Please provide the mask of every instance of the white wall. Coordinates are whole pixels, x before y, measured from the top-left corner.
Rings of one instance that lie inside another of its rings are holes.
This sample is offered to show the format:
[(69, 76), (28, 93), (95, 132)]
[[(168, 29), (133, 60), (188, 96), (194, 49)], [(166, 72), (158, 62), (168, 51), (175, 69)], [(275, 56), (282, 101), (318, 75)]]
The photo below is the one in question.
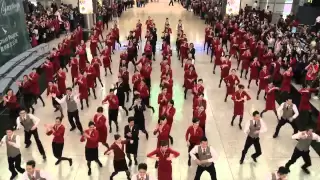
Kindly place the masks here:
[[(244, 8), (247, 3), (249, 5), (247, 6), (252, 6), (253, 4), (256, 0), (241, 0), (241, 8)], [(257, 0), (258, 2), (260, 1), (258, 0)]]
[(78, 0), (61, 0), (61, 3), (66, 4), (72, 4), (73, 8), (74, 7), (78, 6)]

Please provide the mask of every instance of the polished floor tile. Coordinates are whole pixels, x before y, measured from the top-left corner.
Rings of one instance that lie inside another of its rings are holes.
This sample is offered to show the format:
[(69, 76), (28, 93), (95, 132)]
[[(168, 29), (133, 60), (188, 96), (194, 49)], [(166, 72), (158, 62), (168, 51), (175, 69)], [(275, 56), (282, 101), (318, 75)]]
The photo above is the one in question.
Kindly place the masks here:
[[(292, 131), (289, 126), (284, 126), (278, 139), (271, 138), (277, 122), (273, 113), (267, 112), (264, 117), (269, 131), (261, 136), (262, 156), (258, 158), (258, 163), (253, 163), (250, 156), (255, 150), (250, 149), (243, 165), (239, 165), (239, 160), (246, 136), (237, 126), (231, 127), (230, 122), (233, 110), (233, 103), (229, 98), (227, 103), (223, 102), (225, 87), (218, 88), (219, 77), (219, 69), (216, 75), (212, 74), (213, 64), (210, 63), (210, 57), (203, 52), (204, 30), (204, 22), (190, 12), (185, 11), (179, 4), (168, 8), (167, 1), (158, 3), (150, 3), (144, 8), (136, 8), (128, 10), (119, 20), (120, 31), (122, 44), (126, 44), (125, 37), (135, 26), (139, 18), (143, 24), (150, 15), (155, 21), (159, 34), (163, 31), (165, 18), (169, 17), (171, 26), (174, 30), (180, 18), (183, 22), (188, 40), (194, 43), (196, 48), (196, 67), (199, 77), (204, 79), (205, 89), (205, 97), (208, 103), (207, 114), (207, 134), (210, 145), (214, 147), (219, 155), (219, 159), (215, 164), (218, 180), (265, 180), (266, 175), (288, 161), (295, 146), (296, 142), (290, 138)], [(48, 158), (46, 162), (43, 162), (34, 142), (29, 149), (22, 148), (23, 164), (28, 160), (33, 159), (37, 160), (37, 167), (51, 173), (55, 180), (103, 180), (108, 179), (110, 174), (113, 170), (112, 157), (102, 155), (105, 150), (104, 146), (99, 147), (100, 159), (104, 166), (100, 168), (94, 163), (92, 163), (93, 172), (91, 177), (87, 177), (87, 169), (84, 154), (84, 143), (80, 143), (80, 132), (66, 132), (65, 139), (64, 156), (72, 157), (74, 161), (73, 166), (69, 167), (68, 163), (64, 162), (57, 166), (54, 165), (55, 161), (51, 148), (51, 138), (45, 135), (44, 124), (53, 123), (58, 113), (54, 113), (50, 98), (46, 98), (45, 92), (43, 96), (46, 102), (46, 108), (36, 104), (36, 114), (41, 120), (39, 130), (42, 142), (46, 150)], [(191, 167), (187, 167), (187, 148), (184, 136), (187, 127), (191, 124), (192, 114), (191, 108), (192, 104), (192, 96), (188, 93), (188, 100), (183, 99), (183, 71), (176, 57), (176, 52), (173, 52), (172, 66), (174, 70), (174, 94), (175, 106), (177, 110), (174, 121), (172, 132), (175, 141), (172, 148), (180, 152), (181, 156), (173, 161), (173, 180), (193, 180), (196, 168), (195, 162)], [(101, 101), (106, 95), (110, 86), (117, 81), (117, 72), (111, 76), (103, 77), (104, 88), (97, 87), (97, 100), (90, 97), (90, 108), (86, 108), (80, 113), (83, 126), (87, 128), (87, 123), (92, 119), (97, 107), (101, 105)], [(303, 163), (301, 158), (291, 169), (290, 180), (313, 180), (320, 179), (320, 174), (317, 170), (320, 163), (319, 156), (311, 149), (311, 154), (313, 166), (310, 167), (311, 175), (306, 175), (301, 172), (300, 167)], [(154, 160), (146, 159), (146, 154), (156, 148), (156, 137), (151, 134), (150, 140), (146, 140), (144, 134), (140, 135), (140, 141), (138, 158), (139, 162), (146, 162), (149, 166), (149, 172), (156, 175), (156, 169), (154, 169)], [(160, 91), (159, 85), (161, 52), (157, 51), (156, 61), (153, 65), (152, 80), (151, 103), (157, 110), (157, 96)], [(249, 120), (252, 110), (264, 110), (264, 100), (255, 100), (255, 95), (258, 87), (253, 86), (247, 91), (254, 98), (245, 104), (244, 120)], [(10, 176), (7, 166), (5, 148), (0, 148), (0, 179), (7, 180)], [(156, 126), (158, 114), (147, 110), (145, 114), (146, 118), (146, 127), (150, 133)], [(119, 55), (120, 51), (118, 49), (113, 57), (112, 68), (115, 73), (118, 67)], [(123, 112), (119, 115), (120, 133), (123, 134), (123, 128), (126, 123), (126, 118)], [(114, 180), (126, 179), (124, 173), (119, 173)], [(209, 173), (203, 173), (201, 180), (210, 180)], [(175, 49), (174, 41), (177, 33), (173, 32), (172, 39), (173, 49)], [(113, 143), (112, 133), (108, 138), (108, 142)], [(137, 172), (137, 167), (130, 167), (132, 172)], [(129, 66), (129, 72), (133, 75), (133, 67)], [(241, 83), (247, 85), (247, 80), (241, 79)], [(68, 130), (69, 125), (66, 119), (64, 123)], [(22, 130), (16, 132), (23, 136)], [(71, 84), (69, 76), (67, 84)], [(160, 41), (157, 49), (161, 47)]]

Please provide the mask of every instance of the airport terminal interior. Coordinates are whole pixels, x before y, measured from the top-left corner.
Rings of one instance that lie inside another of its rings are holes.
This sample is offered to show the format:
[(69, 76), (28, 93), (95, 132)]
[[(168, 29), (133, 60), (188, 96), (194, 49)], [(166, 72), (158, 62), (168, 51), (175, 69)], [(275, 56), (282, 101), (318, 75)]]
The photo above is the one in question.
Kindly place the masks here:
[[(233, 110), (233, 102), (230, 97), (224, 103), (225, 86), (218, 87), (220, 76), (220, 68), (213, 74), (213, 63), (210, 63), (210, 56), (203, 50), (205, 23), (197, 16), (183, 8), (179, 3), (174, 3), (174, 6), (168, 6), (169, 1), (165, 0), (158, 2), (148, 3), (144, 8), (132, 8), (124, 12), (120, 18), (115, 19), (119, 26), (121, 47), (117, 45), (115, 52), (112, 56), (112, 63), (113, 75), (102, 76), (103, 88), (99, 83), (96, 89), (97, 99), (89, 97), (90, 107), (80, 111), (80, 117), (83, 127), (87, 128), (88, 122), (92, 120), (97, 108), (103, 106), (107, 117), (108, 105), (102, 105), (102, 101), (106, 96), (113, 84), (117, 82), (117, 70), (119, 66), (119, 53), (126, 49), (122, 46), (127, 43), (126, 37), (129, 31), (134, 29), (138, 20), (142, 21), (142, 38), (146, 32), (145, 22), (149, 15), (154, 21), (159, 33), (163, 30), (166, 17), (168, 18), (173, 31), (171, 39), (173, 52), (172, 59), (173, 81), (174, 81), (173, 90), (176, 112), (171, 134), (175, 142), (169, 147), (181, 153), (179, 157), (173, 160), (172, 164), (173, 170), (173, 180), (193, 180), (197, 166), (195, 162), (189, 167), (187, 163), (188, 159), (188, 151), (185, 135), (186, 130), (192, 123), (192, 95), (189, 91), (186, 99), (184, 99), (183, 78), (184, 72), (178, 59), (174, 41), (176, 37), (175, 28), (180, 18), (189, 42), (194, 43), (196, 51), (195, 60), (195, 65), (199, 78), (203, 79), (205, 88), (204, 96), (207, 101), (207, 113), (206, 135), (210, 146), (214, 148), (218, 154), (218, 159), (215, 163), (218, 180), (265, 180), (267, 175), (277, 170), (279, 166), (283, 166), (290, 158), (297, 142), (291, 138), (293, 131), (289, 124), (283, 127), (278, 138), (274, 139), (273, 134), (278, 121), (272, 111), (265, 113), (263, 118), (267, 126), (267, 132), (260, 135), (262, 154), (255, 163), (250, 156), (255, 151), (252, 145), (243, 164), (239, 164), (241, 154), (247, 135), (237, 127), (238, 117), (235, 121), (235, 126), (230, 126)], [(65, 142), (63, 156), (73, 158), (73, 165), (69, 168), (69, 163), (65, 162), (55, 166), (56, 160), (53, 156), (51, 147), (52, 137), (46, 135), (44, 125), (53, 123), (60, 112), (54, 112), (51, 102), (45, 91), (42, 95), (47, 106), (43, 107), (41, 102), (35, 105), (35, 115), (41, 119), (38, 129), (39, 134), (47, 155), (47, 161), (43, 160), (37, 149), (36, 144), (33, 139), (30, 148), (25, 149), (21, 139), (22, 166), (27, 160), (34, 159), (37, 163), (37, 167), (51, 174), (54, 180), (102, 180), (109, 179), (110, 174), (113, 170), (112, 155), (107, 156), (103, 154), (106, 149), (103, 145), (99, 145), (99, 157), (104, 167), (100, 167), (92, 162), (92, 175), (88, 177), (86, 161), (84, 155), (85, 143), (80, 142), (80, 131), (69, 132), (70, 126), (66, 117), (62, 122), (66, 127)], [(161, 90), (159, 86), (160, 81), (161, 41), (157, 41), (156, 59), (152, 64), (152, 72), (151, 81), (152, 85), (150, 103), (156, 110), (154, 114), (150, 109), (145, 110), (146, 127), (150, 137), (146, 140), (145, 135), (140, 132), (139, 138), (138, 161), (147, 163), (149, 173), (156, 176), (158, 171), (154, 168), (155, 160), (147, 158), (146, 154), (156, 149), (157, 138), (152, 132), (156, 128), (158, 119), (158, 108), (157, 97)], [(291, 172), (287, 178), (291, 180), (315, 180), (320, 179), (319, 167), (320, 163), (319, 155), (310, 147), (310, 154), (313, 165), (308, 169), (312, 172), (308, 176), (299, 168), (303, 163), (302, 157), (291, 167)], [(256, 100), (257, 88), (253, 82), (251, 88), (246, 90), (252, 99), (245, 103), (244, 116), (244, 123), (252, 118), (253, 110), (263, 111), (265, 102), (260, 94), (260, 100)], [(0, 148), (0, 179), (7, 180), (11, 175), (7, 167), (8, 166), (6, 148)], [(121, 109), (118, 120), (120, 129), (119, 133), (123, 136), (123, 129), (127, 122), (127, 118)], [(113, 179), (118, 180), (126, 179), (125, 173), (121, 172)], [(107, 140), (109, 144), (113, 144), (115, 131), (109, 135)], [(59, 39), (49, 42), (50, 49), (57, 46)], [(139, 56), (140, 58), (145, 42), (145, 37), (140, 44)], [(209, 180), (210, 176), (205, 171), (200, 180)], [(133, 173), (137, 173), (137, 166), (132, 165), (129, 169)], [(14, 132), (23, 138), (23, 128)], [(70, 73), (68, 73), (67, 86), (71, 86), (71, 80)], [(241, 84), (247, 86), (248, 81), (241, 77)], [(129, 63), (130, 76), (134, 71), (134, 67)], [(126, 103), (127, 108), (131, 105), (132, 94), (130, 92), (130, 102)], [(92, 59), (87, 45), (88, 60)], [(236, 62), (232, 61), (232, 67), (236, 67)], [(104, 30), (103, 35), (107, 34), (108, 30)], [(66, 114), (66, 108), (63, 104), (64, 113)], [(132, 110), (129, 115), (133, 115)]]

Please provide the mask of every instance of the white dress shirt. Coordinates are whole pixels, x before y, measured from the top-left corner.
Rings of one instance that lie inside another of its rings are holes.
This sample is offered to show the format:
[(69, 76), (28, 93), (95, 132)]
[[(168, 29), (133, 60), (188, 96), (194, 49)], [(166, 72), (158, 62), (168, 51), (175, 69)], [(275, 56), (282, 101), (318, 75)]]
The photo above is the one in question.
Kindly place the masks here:
[[(254, 120), (250, 120), (246, 122), (243, 130), (245, 134), (246, 134), (248, 135), (250, 131), (250, 122), (252, 121), (253, 125), (255, 122), (255, 120)], [(261, 127), (259, 133), (259, 134), (264, 133), (267, 131), (267, 127), (263, 119), (261, 118), (260, 117), (260, 121)]]
[[(283, 103), (278, 107), (277, 111), (278, 117), (281, 117), (283, 114), (283, 110), (284, 106), (288, 106), (285, 102)], [(293, 107), (294, 114), (291, 118), (291, 120), (289, 119), (291, 121), (297, 118), (299, 114), (297, 107), (295, 104), (292, 104), (292, 109)]]
[[(218, 156), (217, 152), (212, 148), (214, 147), (209, 146), (211, 147), (209, 147), (212, 158), (206, 160), (209, 162), (215, 163), (213, 162), (217, 161), (218, 157)], [(198, 154), (198, 151), (199, 145), (197, 145), (189, 152), (191, 153), (189, 153), (191, 157), (193, 160), (197, 160), (198, 158), (197, 159), (196, 154)], [(205, 149), (202, 149), (202, 151), (205, 151)]]
[[(64, 96), (60, 99), (56, 97), (55, 98), (55, 99), (60, 105), (66, 102), (66, 100), (69, 95), (67, 95)], [(72, 99), (77, 103), (77, 107), (80, 101), (79, 98), (79, 95), (70, 95), (71, 96), (74, 98)]]
[(177, 24), (176, 29), (177, 31), (179, 28), (179, 26), (183, 27), (180, 29), (184, 30), (184, 28), (183, 24)]
[[(141, 180), (139, 179), (143, 178), (143, 180), (146, 180), (146, 175), (143, 177), (140, 176), (138, 172), (137, 174), (134, 174), (131, 179), (132, 180)], [(149, 179), (150, 180), (156, 180), (156, 178), (155, 178), (149, 174), (148, 173)], [(138, 174), (138, 179), (137, 177)]]
[[(29, 116), (33, 121), (35, 127), (37, 127), (40, 121), (40, 119), (32, 114), (28, 114)], [(21, 116), (17, 117), (16, 123), (17, 125), (17, 129), (20, 129), (22, 125), (21, 124), (20, 117)], [(25, 115), (24, 117), (25, 119), (27, 115)]]
[(257, 9), (258, 4), (256, 2), (252, 5), (252, 9)]
[[(41, 178), (43, 178), (47, 180), (53, 180), (53, 178), (47, 173), (41, 170), (40, 169), (40, 174)], [(30, 180), (28, 176), (28, 174), (26, 170), (23, 174), (21, 179), (19, 180)], [(35, 170), (33, 176), (35, 177), (36, 176), (36, 172)]]
[[(12, 146), (19, 149), (20, 147), (20, 136), (18, 135), (16, 135), (16, 140), (15, 144), (14, 142)], [(1, 140), (0, 146), (3, 146), (1, 145), (6, 144), (6, 140), (7, 136), (6, 134)], [(12, 136), (14, 135), (13, 133)]]
[[(303, 134), (301, 133), (303, 132), (299, 132), (297, 133), (293, 135), (292, 134), (292, 139), (297, 139), (295, 140), (302, 139)], [(318, 142), (320, 142), (320, 136), (315, 133), (312, 133), (312, 140), (314, 140)]]

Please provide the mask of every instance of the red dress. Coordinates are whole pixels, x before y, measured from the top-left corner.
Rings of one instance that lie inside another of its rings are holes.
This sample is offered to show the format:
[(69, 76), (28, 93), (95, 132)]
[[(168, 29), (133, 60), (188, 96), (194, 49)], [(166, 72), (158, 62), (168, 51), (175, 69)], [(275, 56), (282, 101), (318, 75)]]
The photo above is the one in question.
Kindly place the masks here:
[(221, 59), (222, 55), (224, 54), (224, 50), (221, 48), (217, 48), (219, 49), (215, 49), (214, 54), (215, 52), (215, 65), (221, 65), (222, 64)]
[(284, 72), (283, 75), (283, 81), (282, 79), (281, 89), (279, 89), (283, 92), (287, 92), (290, 93), (291, 89), (291, 81), (293, 74), (292, 72)]
[[(163, 125), (159, 125), (159, 128), (154, 131), (154, 134), (158, 133), (157, 142), (157, 147), (160, 147), (160, 142), (163, 141), (167, 141), (169, 140), (169, 136), (171, 127), (167, 124)], [(161, 132), (160, 130), (161, 128)]]
[(250, 100), (251, 98), (244, 90), (241, 94), (239, 91), (237, 91), (233, 94), (232, 99), (234, 102), (234, 115), (237, 116), (235, 115), (243, 116), (244, 110), (244, 103), (243, 99), (242, 101), (236, 101), (239, 100), (245, 97), (248, 99), (246, 100)]
[(227, 60), (229, 61), (223, 61), (221, 65), (220, 64), (221, 74), (221, 78), (224, 78), (228, 76), (229, 74), (229, 73), (231, 66), (231, 61)]
[(90, 88), (94, 88), (95, 81), (96, 75), (95, 69), (91, 66), (90, 67), (86, 67), (85, 71), (87, 74), (87, 87)]
[(192, 89), (194, 84), (194, 81), (197, 80), (198, 75), (197, 74), (195, 70), (191, 71), (189, 70), (185, 72), (184, 75), (184, 87), (187, 89)]
[(261, 70), (259, 74), (259, 88), (260, 90), (264, 90), (267, 86), (268, 85), (269, 75), (268, 71)]
[(259, 62), (252, 62), (250, 65), (250, 80), (258, 80), (259, 76), (259, 66), (260, 66)]
[(300, 92), (301, 96), (299, 107), (299, 111), (310, 111), (311, 109), (310, 101), (311, 93), (311, 92), (315, 91), (315, 89), (307, 88), (302, 88), (301, 90), (300, 88), (299, 94)]
[(111, 67), (111, 57), (109, 56), (103, 56), (103, 60), (102, 58), (104, 68), (107, 68)]
[(275, 110), (276, 108), (275, 102), (276, 98), (275, 95), (277, 94), (275, 94), (278, 89), (277, 87), (273, 87), (271, 88), (267, 87), (265, 90), (266, 94), (267, 94), (266, 99), (266, 103), (265, 110)]
[(35, 72), (31, 72), (29, 75), (30, 80), (31, 84), (31, 90), (34, 95), (40, 95), (40, 91), (39, 84), (38, 79), (39, 81), (39, 75)]
[(92, 56), (98, 55), (97, 54), (98, 40), (99, 39), (95, 36), (93, 36), (90, 40), (90, 49)]
[(91, 62), (91, 64), (93, 67), (94, 68), (96, 77), (100, 77), (100, 67), (102, 64), (99, 58), (93, 58)]
[(158, 96), (159, 112), (159, 117), (165, 114), (162, 113), (163, 108), (166, 106), (167, 106), (168, 102), (171, 100), (170, 96), (171, 95), (167, 93), (163, 94), (165, 93), (160, 93)]
[(242, 54), (241, 58), (242, 64), (242, 70), (248, 70), (250, 65), (251, 55), (250, 53), (244, 52), (246, 53)]
[(57, 82), (59, 90), (61, 94), (65, 94), (66, 92), (66, 82), (65, 84), (66, 78), (66, 73), (64, 72), (61, 72), (57, 73)]
[(193, 97), (193, 102), (198, 98), (201, 93), (204, 93), (204, 87), (203, 86), (199, 84), (195, 84), (192, 89), (192, 92), (194, 96)]
[(76, 53), (79, 55), (79, 67), (80, 71), (83, 71), (85, 69), (86, 65), (87, 58), (86, 55), (86, 50), (82, 48), (79, 48)]
[(107, 137), (108, 133), (106, 124), (107, 120), (105, 116), (103, 115), (95, 114), (93, 120), (95, 124), (96, 129), (99, 133), (99, 142), (104, 143), (108, 142), (107, 141)]
[(147, 154), (147, 157), (151, 157), (156, 156), (159, 158), (158, 175), (158, 180), (172, 180), (172, 164), (171, 160), (167, 160), (167, 158), (169, 158), (171, 154), (175, 156), (173, 157), (177, 157), (181, 154), (180, 153), (169, 148), (164, 152), (161, 151), (160, 148), (157, 148), (157, 149)]
[(70, 61), (71, 71), (71, 77), (73, 78), (77, 78), (79, 73), (79, 63), (77, 59), (75, 58), (74, 58)]
[(77, 79), (77, 82), (79, 86), (80, 99), (87, 99), (88, 97), (88, 89), (87, 82), (87, 78), (83, 76), (83, 77)]
[(239, 78), (237, 77), (239, 76), (233, 75), (235, 76), (231, 75), (228, 75), (228, 76), (224, 78), (225, 84), (226, 82), (227, 90), (227, 94), (229, 95), (233, 95), (235, 91), (235, 86), (239, 84), (240, 82)]
[(46, 79), (47, 83), (50, 82), (54, 81), (53, 80), (54, 72), (53, 65), (50, 61), (49, 63), (45, 62), (47, 63), (43, 64), (44, 69), (45, 67)]
[(162, 113), (163, 113), (162, 115), (166, 116), (167, 122), (167, 123), (170, 127), (169, 133), (170, 131), (173, 123), (175, 112), (176, 114), (176, 109), (173, 107), (168, 106), (164, 106), (163, 109), (164, 109)]

